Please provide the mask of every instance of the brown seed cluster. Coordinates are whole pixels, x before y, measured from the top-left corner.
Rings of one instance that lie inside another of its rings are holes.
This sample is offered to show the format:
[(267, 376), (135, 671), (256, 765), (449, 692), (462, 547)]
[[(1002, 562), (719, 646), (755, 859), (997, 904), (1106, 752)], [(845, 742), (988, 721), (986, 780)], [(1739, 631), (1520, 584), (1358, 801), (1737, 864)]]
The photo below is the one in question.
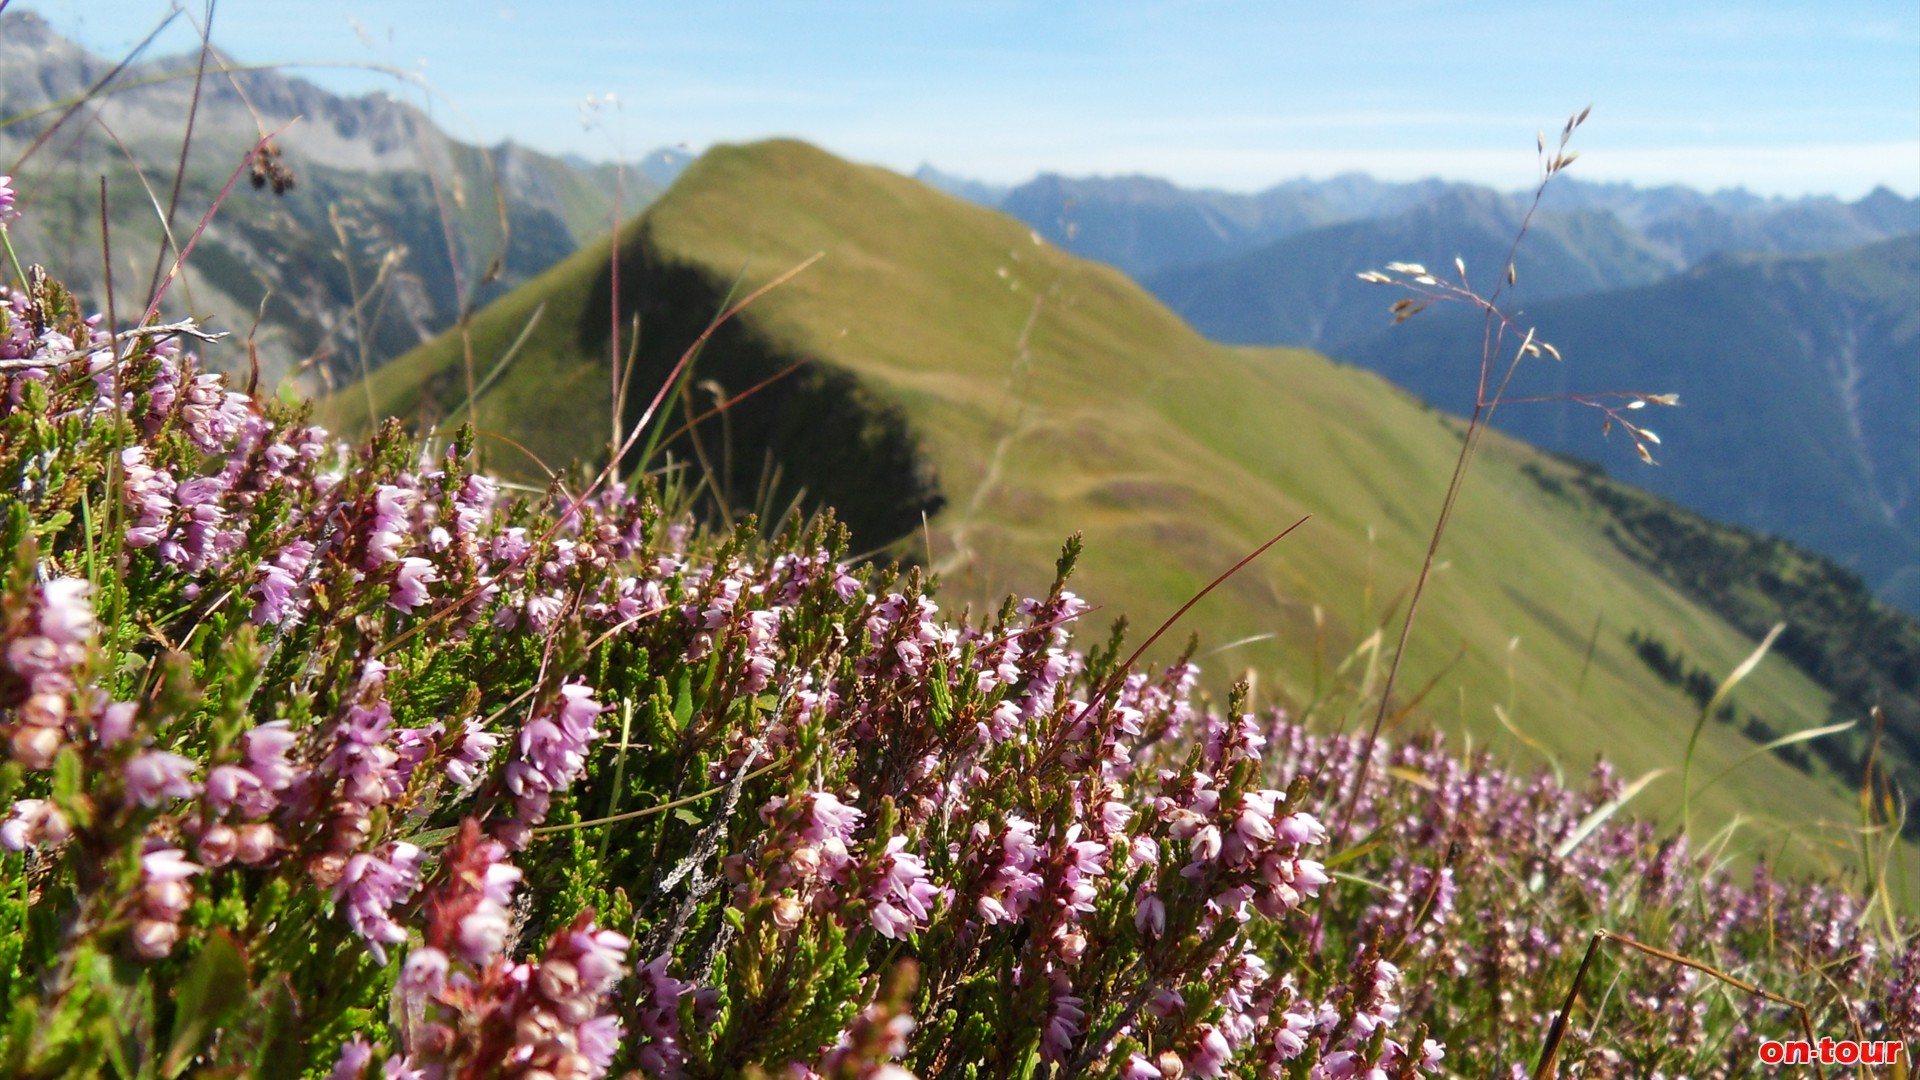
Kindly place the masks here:
[(250, 179), (254, 189), (261, 189), (270, 185), (275, 195), (283, 196), (296, 186), (296, 177), (293, 169), (284, 162), (281, 150), (277, 143), (268, 142), (254, 155), (250, 164)]

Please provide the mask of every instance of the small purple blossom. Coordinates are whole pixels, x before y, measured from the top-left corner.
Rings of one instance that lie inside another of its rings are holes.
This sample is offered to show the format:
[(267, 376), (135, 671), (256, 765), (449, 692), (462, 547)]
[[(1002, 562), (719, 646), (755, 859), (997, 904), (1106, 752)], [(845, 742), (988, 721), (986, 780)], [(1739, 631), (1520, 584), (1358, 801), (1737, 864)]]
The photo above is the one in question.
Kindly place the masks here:
[(125, 767), (124, 778), (127, 801), (152, 808), (166, 800), (192, 798), (200, 788), (189, 778), (199, 767), (198, 763), (180, 755), (161, 751), (149, 751), (133, 757)]
[(384, 965), (387, 958), (385, 946), (407, 941), (406, 931), (391, 919), (390, 911), (397, 904), (411, 896), (420, 883), (419, 872), (426, 855), (419, 847), (405, 842), (397, 842), (388, 846), (385, 857), (364, 853), (349, 858), (339, 879), (333, 887), (333, 898), (343, 906), (349, 926), (364, 940), (378, 963)]

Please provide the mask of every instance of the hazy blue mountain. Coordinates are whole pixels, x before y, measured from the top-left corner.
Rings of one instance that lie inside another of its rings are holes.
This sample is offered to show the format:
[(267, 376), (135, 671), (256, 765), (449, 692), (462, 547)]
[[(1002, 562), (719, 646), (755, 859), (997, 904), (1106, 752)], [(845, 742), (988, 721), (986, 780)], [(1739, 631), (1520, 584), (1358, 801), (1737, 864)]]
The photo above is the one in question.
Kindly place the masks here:
[[(1470, 282), (1486, 292), (1502, 275), (1525, 205), (1521, 199), (1463, 185), (1395, 215), (1341, 223), (1303, 232), (1239, 255), (1148, 275), (1142, 283), (1210, 338), (1241, 344), (1292, 344), (1331, 349), (1390, 325), (1389, 297), (1359, 281), (1356, 274), (1395, 261), (1420, 262), (1451, 275), (1456, 257), (1466, 262)], [(1546, 298), (1654, 282), (1679, 268), (1678, 262), (1604, 211), (1586, 209), (1540, 215), (1515, 260), (1521, 298)]]
[(997, 209), (1011, 190), (1011, 186), (984, 182), (945, 172), (927, 163), (923, 163), (913, 174), (914, 179), (953, 196), (989, 209)]
[(1065, 251), (1111, 264), (1139, 279), (1166, 268), (1230, 256), (1270, 241), (1340, 219), (1340, 212), (1313, 193), (1280, 188), (1252, 195), (1180, 188), (1164, 180), (1145, 176), (1076, 178), (1045, 174), (1008, 192), (997, 208), (1021, 220)]
[(1858, 219), (1889, 235), (1897, 235), (1920, 231), (1920, 198), (1903, 198), (1882, 185), (1851, 206)]
[[(1631, 413), (1659, 433), (1661, 468), (1640, 465), (1620, 434), (1603, 443), (1600, 414), (1575, 404), (1516, 405), (1498, 411), (1499, 426), (1543, 447), (1602, 460), (1610, 472), (1709, 516), (1771, 532), (1833, 557), (1862, 576), (1885, 600), (1920, 613), (1920, 234), (1847, 251), (1811, 256), (1720, 256), (1657, 285), (1525, 304), (1523, 321), (1561, 349), (1566, 362), (1527, 361), (1513, 382), (1512, 397), (1611, 389), (1679, 392), (1684, 408)], [(1458, 412), (1470, 411), (1480, 335), (1477, 322), (1454, 313), (1430, 311), (1393, 330), (1347, 345), (1339, 354), (1395, 380), (1436, 406)]]
[(1408, 182), (1383, 181), (1361, 172), (1349, 172), (1323, 180), (1299, 178), (1276, 185), (1271, 191), (1287, 192), (1315, 199), (1329, 208), (1341, 220), (1386, 216), (1405, 211), (1465, 186), (1459, 183), (1432, 178)]
[[(378, 365), (456, 322), (460, 313), (535, 275), (612, 226), (618, 172), (612, 165), (567, 162), (511, 143), (484, 150), (449, 137), (417, 108), (386, 94), (343, 97), (277, 71), (213, 72), (203, 85), (174, 233), (184, 240), (262, 134), (286, 128), (274, 141), (291, 186), (280, 192), (242, 180), (199, 242), (184, 278), (168, 295), (169, 314), (191, 313), (236, 335), (232, 344), (208, 349), (212, 363), (244, 369), (252, 359), (240, 341), (251, 333), (266, 384), (294, 372), (323, 383)], [(101, 293), (98, 176), (108, 177), (116, 301), (123, 311), (143, 304), (163, 237), (142, 180), (165, 198), (176, 165), (198, 57), (194, 55), (138, 61), (107, 86), (110, 92), (64, 122), (14, 177), (26, 214), (14, 227), (15, 245), (25, 259), (62, 263), (70, 285), (96, 296)], [(26, 118), (0, 129), (0, 168), (14, 161), (63, 114), (53, 104), (78, 96), (118, 62), (90, 55), (28, 11), (0, 14), (0, 119)], [(664, 150), (627, 172), (623, 210), (631, 214), (659, 192), (653, 173), (685, 167), (686, 154)]]
[[(1399, 217), (1472, 186), (1435, 179), (1395, 183), (1352, 172), (1327, 179), (1294, 179), (1253, 194), (1184, 188), (1150, 176), (1076, 178), (1047, 173), (994, 198), (995, 188), (923, 167), (920, 179), (966, 199), (1010, 213), (1067, 250), (1114, 265), (1141, 279), (1202, 264), (1231, 260), (1314, 228), (1356, 221)], [(1920, 198), (1907, 199), (1883, 188), (1852, 204), (1829, 197), (1767, 198), (1738, 188), (1707, 193), (1676, 185), (1651, 187), (1584, 181), (1570, 175), (1555, 179), (1542, 205), (1548, 215), (1609, 214), (1644, 243), (1636, 243), (1676, 270), (1726, 250), (1791, 253), (1837, 250), (1920, 230)], [(1268, 343), (1318, 340), (1268, 337), (1252, 339)], [(1530, 200), (1532, 193), (1523, 191), (1509, 201)], [(1242, 268), (1258, 268), (1257, 258)]]
[(642, 173), (656, 189), (663, 190), (671, 185), (688, 166), (695, 160), (697, 156), (681, 148), (663, 148), (651, 152), (642, 159), (639, 166)]
[(1883, 187), (1851, 204), (1832, 197), (1764, 198), (1738, 188), (1707, 194), (1676, 186), (1637, 188), (1629, 184), (1583, 182), (1571, 175), (1555, 180), (1542, 204), (1551, 209), (1607, 210), (1689, 265), (1720, 253), (1734, 251), (1797, 253), (1839, 250), (1920, 230), (1920, 198), (1906, 199)]

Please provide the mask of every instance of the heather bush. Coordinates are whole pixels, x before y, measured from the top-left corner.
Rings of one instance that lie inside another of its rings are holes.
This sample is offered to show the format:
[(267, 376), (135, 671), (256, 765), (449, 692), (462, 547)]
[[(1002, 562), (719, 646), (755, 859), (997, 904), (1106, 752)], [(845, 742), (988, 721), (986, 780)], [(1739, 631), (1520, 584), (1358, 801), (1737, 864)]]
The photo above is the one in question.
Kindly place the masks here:
[[(529, 496), (510, 495), (478, 469), (472, 431), (418, 440), (393, 425), (350, 447), (307, 423), (307, 406), (241, 393), (182, 348), (193, 326), (151, 324), (118, 333), (39, 271), (0, 298), (1, 715), (4, 887), (0, 889), (0, 1065), (11, 1075), (250, 1073), (344, 1077), (991, 1077), (1034, 1076), (1377, 1078), (1528, 1075), (1590, 934), (1609, 929), (1807, 1002), (1822, 1032), (1905, 1039), (1920, 1021), (1920, 958), (1903, 924), (1833, 887), (1735, 879), (1614, 812), (1623, 789), (1603, 765), (1581, 791), (1450, 756), (1434, 735), (1403, 744), (1322, 734), (1204, 693), (1191, 661), (1139, 672), (1123, 664), (1123, 628), (1076, 646), (1088, 606), (1067, 587), (1078, 545), (1067, 543), (1051, 590), (985, 614), (943, 612), (918, 573), (850, 564), (832, 519), (709, 535), (653, 483), (577, 474)], [(1610, 951), (1561, 1060), (1566, 1076), (1745, 1075), (1758, 1039), (1798, 1034), (1789, 1016), (1681, 965)]]
[[(1, 467), (10, 563), (4, 600), (7, 896), (6, 1063), (19, 1074), (178, 1072), (194, 1066), (406, 1075), (598, 1076), (618, 1063), (655, 1075), (870, 1074), (899, 1057), (932, 1074), (1008, 1075), (1040, 1071), (1221, 1074), (1231, 1063), (1367, 1061), (1411, 1076), (1431, 1054), (1390, 1023), (1395, 985), (1383, 960), (1315, 974), (1271, 967), (1262, 945), (1329, 880), (1314, 856), (1326, 832), (1301, 802), (1311, 779), (1269, 788), (1252, 720), (1199, 708), (1190, 664), (1149, 677), (1115, 670), (1118, 640), (1086, 654), (1072, 650), (1071, 544), (1052, 592), (980, 620), (942, 617), (919, 580), (844, 567), (830, 522), (759, 543), (750, 531), (705, 538), (665, 515), (651, 490), (587, 480), (514, 500), (473, 469), (470, 436), (419, 444), (392, 428), (351, 449), (303, 422), (304, 408), (237, 394), (159, 331), (113, 336), (38, 273), (6, 297)], [(1304, 1039), (1262, 1039), (1268, 1012), (1324, 1004), (1340, 1017)]]

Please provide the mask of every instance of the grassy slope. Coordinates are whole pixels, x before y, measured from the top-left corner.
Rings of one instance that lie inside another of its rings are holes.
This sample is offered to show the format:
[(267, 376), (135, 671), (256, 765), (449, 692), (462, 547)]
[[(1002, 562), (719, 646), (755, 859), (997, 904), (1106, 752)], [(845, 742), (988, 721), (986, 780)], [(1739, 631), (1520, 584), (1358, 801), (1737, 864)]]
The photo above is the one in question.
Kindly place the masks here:
[[(1025, 226), (879, 169), (850, 166), (801, 143), (776, 142), (710, 151), (626, 236), (709, 270), (719, 290), (743, 268), (751, 286), (822, 250), (825, 261), (753, 306), (745, 317), (763, 337), (851, 372), (906, 409), (937, 466), (949, 504), (929, 528), (947, 602), (995, 603), (1004, 593), (1040, 589), (1063, 536), (1083, 529), (1088, 543), (1077, 588), (1104, 605), (1095, 621), (1126, 611), (1138, 625), (1157, 623), (1217, 572), (1304, 513), (1314, 520), (1188, 617), (1210, 647), (1260, 633), (1276, 635), (1202, 660), (1214, 677), (1258, 669), (1260, 697), (1301, 705), (1315, 698), (1316, 667), (1332, 665), (1365, 638), (1413, 577), (1455, 453), (1460, 425), (1370, 375), (1304, 351), (1209, 344), (1119, 273), (1041, 245)], [(1481, 744), (1525, 752), (1493, 716), (1496, 702), (1572, 773), (1602, 752), (1630, 774), (1681, 762), (1692, 706), (1652, 677), (1619, 639), (1623, 627), (1653, 628), (1707, 667), (1727, 671), (1752, 644), (1621, 556), (1585, 522), (1517, 473), (1525, 461), (1563, 469), (1518, 443), (1489, 439), (1456, 517), (1401, 682), (1409, 694), (1465, 650), (1429, 701), (1434, 719)], [(477, 366), (484, 374), (543, 302), (540, 330), (479, 404), (482, 426), (505, 431), (550, 461), (593, 455), (604, 439), (609, 401), (603, 331), (583, 322), (604, 255), (586, 250), (484, 311), (475, 322)], [(1845, 801), (1777, 761), (1758, 758), (1698, 804), (1713, 823), (1743, 813), (1798, 822), (1846, 819)], [(376, 373), (371, 390), (380, 411), (397, 416), (454, 405), (464, 394), (459, 343), (443, 338)], [(1765, 664), (1739, 692), (1808, 727), (1826, 715), (1824, 694), (1785, 664)], [(1752, 748), (1738, 734), (1709, 724), (1696, 770), (1711, 777)], [(1679, 785), (1672, 777), (1649, 788), (1644, 809), (1676, 809)], [(336, 399), (336, 424), (366, 416), (357, 388)], [(1596, 617), (1606, 626), (1580, 692), (1576, 681)], [(1320, 707), (1329, 722), (1358, 722), (1358, 711), (1337, 697)], [(1741, 842), (1780, 845), (1782, 831), (1756, 827)]]

